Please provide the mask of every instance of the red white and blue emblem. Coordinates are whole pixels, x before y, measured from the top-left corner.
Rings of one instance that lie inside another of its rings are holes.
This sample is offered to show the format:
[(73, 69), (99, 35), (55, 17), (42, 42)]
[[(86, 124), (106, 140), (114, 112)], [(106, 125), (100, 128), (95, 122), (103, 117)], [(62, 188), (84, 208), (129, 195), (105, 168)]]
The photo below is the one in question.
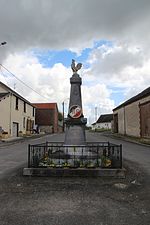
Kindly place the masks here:
[(79, 118), (81, 116), (82, 112), (82, 111), (81, 107), (77, 105), (74, 105), (70, 107), (69, 112), (70, 117), (75, 118)]

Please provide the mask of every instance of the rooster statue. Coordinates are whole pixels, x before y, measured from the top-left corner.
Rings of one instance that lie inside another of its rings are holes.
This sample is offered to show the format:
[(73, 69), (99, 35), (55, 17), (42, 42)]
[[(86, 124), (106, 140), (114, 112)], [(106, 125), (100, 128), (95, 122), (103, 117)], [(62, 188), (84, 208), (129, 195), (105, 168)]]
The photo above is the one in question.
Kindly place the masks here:
[(72, 59), (71, 70), (72, 68), (73, 73), (77, 73), (77, 71), (81, 69), (82, 65), (82, 63), (77, 63), (79, 64), (75, 65), (75, 61), (76, 60)]

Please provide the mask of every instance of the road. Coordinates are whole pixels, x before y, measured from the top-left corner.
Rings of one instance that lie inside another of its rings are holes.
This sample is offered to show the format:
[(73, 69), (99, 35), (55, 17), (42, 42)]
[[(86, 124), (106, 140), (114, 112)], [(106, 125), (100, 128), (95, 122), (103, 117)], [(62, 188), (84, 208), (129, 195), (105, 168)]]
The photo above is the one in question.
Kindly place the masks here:
[(27, 166), (27, 154), (28, 144), (33, 144), (42, 143), (48, 141), (52, 141), (54, 140), (59, 141), (62, 136), (63, 135), (59, 135), (51, 134), (53, 135), (49, 135), (41, 137), (34, 139), (27, 139), (23, 140), (13, 143), (9, 143), (1, 144), (0, 147), (0, 178), (2, 178), (11, 174), (15, 173), (15, 170), (18, 168)]
[(117, 144), (123, 144), (123, 152), (124, 158), (134, 161), (125, 161), (124, 164), (127, 169), (126, 179), (99, 177), (100, 178), (89, 177), (29, 177), (22, 176), (22, 168), (27, 165), (27, 147), (29, 143), (32, 144), (50, 141), (64, 141), (64, 134), (56, 135), (49, 135), (35, 139), (29, 139), (23, 142), (11, 144), (4, 147), (0, 146), (0, 168), (1, 172), (0, 177), (0, 225), (36, 225), (49, 225), (47, 224), (56, 225), (111, 225), (150, 225), (150, 218), (149, 214), (150, 210), (150, 191), (149, 187), (150, 185), (149, 176), (142, 167), (150, 172), (148, 164), (149, 164), (150, 152), (148, 147), (128, 142), (107, 137), (99, 133), (87, 133), (87, 141), (108, 141)]
[(141, 144), (133, 143), (123, 140), (118, 139), (114, 137), (112, 139), (112, 136), (108, 134), (107, 136), (103, 135), (103, 133), (87, 133), (87, 140), (92, 141), (108, 141), (115, 144), (122, 144), (123, 146), (123, 159), (126, 159), (134, 162), (139, 164), (142, 167), (150, 174), (150, 146), (143, 145)]
[[(27, 165), (27, 150), (28, 144), (35, 144), (48, 141), (63, 141), (64, 139), (64, 134), (53, 134), (34, 139), (28, 139), (21, 142), (14, 143), (9, 145), (1, 146), (0, 144), (0, 178), (1, 178), (12, 173), (17, 168), (22, 167)], [(150, 147), (141, 145), (139, 144), (128, 142), (123, 140), (119, 140), (115, 139), (110, 136), (105, 136), (101, 133), (95, 133), (87, 132), (86, 137), (87, 137), (87, 141), (100, 141), (98, 142), (104, 141), (108, 141), (115, 144), (122, 144), (123, 146), (123, 158), (137, 163), (142, 167), (148, 171), (149, 174), (150, 172)]]

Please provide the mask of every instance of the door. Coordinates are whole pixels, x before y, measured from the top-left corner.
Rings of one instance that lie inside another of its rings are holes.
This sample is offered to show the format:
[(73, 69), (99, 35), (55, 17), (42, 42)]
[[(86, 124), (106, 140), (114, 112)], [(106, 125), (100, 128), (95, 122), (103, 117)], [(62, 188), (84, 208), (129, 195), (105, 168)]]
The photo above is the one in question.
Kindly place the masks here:
[(140, 132), (142, 137), (145, 137), (150, 138), (150, 102), (146, 102), (148, 103), (142, 104), (140, 106)]
[(114, 118), (113, 116), (114, 120), (114, 133), (118, 133), (118, 113), (114, 114)]
[(14, 122), (13, 123), (12, 136), (15, 137), (19, 136), (18, 135), (18, 123)]

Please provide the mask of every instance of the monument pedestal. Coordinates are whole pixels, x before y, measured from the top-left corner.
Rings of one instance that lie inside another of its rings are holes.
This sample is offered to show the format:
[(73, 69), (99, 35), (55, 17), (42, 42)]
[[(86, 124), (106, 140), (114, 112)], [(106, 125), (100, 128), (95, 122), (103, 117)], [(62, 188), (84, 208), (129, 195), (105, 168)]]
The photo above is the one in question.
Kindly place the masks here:
[(84, 118), (78, 119), (74, 119), (68, 118), (65, 120), (66, 126), (65, 142), (64, 140), (65, 145), (85, 145), (86, 143), (85, 128), (85, 124), (86, 126), (87, 120)]
[(81, 88), (82, 80), (78, 73), (76, 72), (81, 68), (82, 64), (80, 63), (75, 66), (75, 62), (73, 59), (71, 67), (73, 71), (73, 74), (71, 78), (70, 79), (71, 88), (70, 95), (69, 107), (67, 119), (65, 120), (66, 128), (65, 138), (64, 145), (86, 145), (85, 128), (86, 122), (87, 124), (87, 119), (84, 118), (83, 114), (82, 105)]

